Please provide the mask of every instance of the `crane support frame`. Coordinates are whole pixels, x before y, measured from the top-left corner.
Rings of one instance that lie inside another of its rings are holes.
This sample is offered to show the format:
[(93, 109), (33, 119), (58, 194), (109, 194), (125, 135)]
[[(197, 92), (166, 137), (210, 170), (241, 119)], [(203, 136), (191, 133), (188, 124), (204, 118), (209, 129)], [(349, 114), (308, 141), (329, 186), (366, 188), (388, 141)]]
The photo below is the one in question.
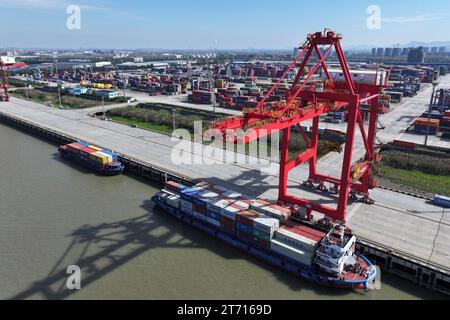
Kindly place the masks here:
[[(282, 133), (282, 142), (280, 152), (279, 190), (278, 199), (281, 204), (305, 207), (309, 216), (313, 210), (319, 212), (335, 220), (345, 223), (347, 207), (350, 195), (359, 194), (369, 199), (369, 189), (373, 188), (372, 177), (372, 165), (376, 158), (375, 142), (380, 104), (380, 93), (385, 84), (375, 83), (355, 83), (353, 79), (340, 43), (343, 36), (325, 28), (326, 31), (308, 34), (306, 42), (299, 48), (301, 52), (287, 68), (285, 72), (254, 108), (244, 109), (243, 116), (232, 116), (223, 121), (211, 123), (211, 128), (221, 131), (226, 142), (248, 143), (277, 131)], [(319, 128), (320, 116), (332, 111), (348, 111), (344, 153), (340, 178), (317, 173), (317, 157), (319, 138)], [(309, 182), (316, 182), (321, 186), (327, 183), (333, 185), (338, 198), (336, 208), (293, 196), (288, 193), (289, 172), (307, 161), (309, 165)], [(278, 86), (297, 65), (299, 68), (291, 87), (287, 92), (284, 102), (267, 102)], [(292, 128), (296, 126), (300, 127), (299, 131), (307, 146), (306, 150), (292, 158), (289, 157), (289, 144)], [(325, 59), (334, 48), (345, 81), (338, 81), (332, 78)], [(365, 149), (365, 157), (352, 165), (353, 148), (357, 128), (361, 134)], [(361, 103), (369, 103), (369, 124), (366, 131), (360, 107)], [(312, 131), (309, 139), (299, 124), (312, 119)], [(314, 81), (314, 76), (320, 67), (328, 80)], [(243, 136), (230, 135), (228, 130), (243, 130), (247, 133)], [(312, 59), (314, 53), (316, 58), (311, 67), (307, 68)]]

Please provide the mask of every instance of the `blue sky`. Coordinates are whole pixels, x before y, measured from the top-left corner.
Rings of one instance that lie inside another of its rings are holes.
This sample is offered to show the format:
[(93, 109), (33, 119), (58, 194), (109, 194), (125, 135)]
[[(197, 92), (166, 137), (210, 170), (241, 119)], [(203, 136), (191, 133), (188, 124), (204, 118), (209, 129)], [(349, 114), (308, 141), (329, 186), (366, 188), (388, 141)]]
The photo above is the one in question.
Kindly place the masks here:
[[(391, 46), (415, 41), (450, 41), (450, 1), (446, 0), (370, 0), (324, 0), (320, 1), (286, 0), (142, 0), (0, 0), (0, 28), (4, 31), (0, 41), (0, 47), (99, 48), (106, 48), (231, 49), (265, 48), (282, 49), (292, 48), (304, 40), (306, 33), (318, 31), (328, 27), (344, 34), (344, 44), (349, 45), (374, 45)], [(81, 30), (68, 30), (66, 26), (67, 14), (66, 9), (71, 3), (81, 6)], [(369, 30), (366, 25), (368, 15), (366, 11), (369, 5), (377, 5), (381, 11), (381, 30)]]

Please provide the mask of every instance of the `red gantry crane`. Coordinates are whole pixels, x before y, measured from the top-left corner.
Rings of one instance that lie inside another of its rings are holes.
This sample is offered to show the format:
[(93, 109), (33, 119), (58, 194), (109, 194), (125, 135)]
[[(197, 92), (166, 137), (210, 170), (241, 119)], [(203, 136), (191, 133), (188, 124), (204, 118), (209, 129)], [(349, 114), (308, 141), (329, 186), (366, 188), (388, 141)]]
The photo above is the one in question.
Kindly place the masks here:
[[(301, 52), (288, 67), (281, 77), (254, 108), (244, 110), (243, 116), (230, 117), (223, 121), (212, 123), (210, 128), (220, 130), (226, 142), (247, 143), (268, 135), (275, 131), (282, 131), (282, 138), (279, 183), (279, 203), (305, 208), (309, 219), (312, 211), (316, 211), (341, 222), (346, 223), (346, 212), (349, 196), (360, 199), (368, 203), (373, 203), (369, 196), (369, 190), (377, 186), (372, 174), (374, 164), (380, 160), (375, 143), (379, 113), (383, 112), (384, 107), (380, 102), (380, 93), (386, 82), (386, 77), (372, 83), (354, 81), (341, 46), (342, 35), (327, 29), (325, 31), (307, 35), (307, 41), (299, 48)], [(331, 177), (317, 172), (317, 158), (319, 135), (319, 116), (332, 111), (348, 111), (348, 121), (341, 177)], [(299, 198), (288, 194), (287, 185), (289, 172), (305, 162), (309, 162), (309, 179), (305, 184), (317, 183), (322, 187), (326, 182), (333, 186), (339, 197), (336, 208)], [(270, 96), (295, 67), (299, 68), (294, 81), (286, 96), (286, 100), (281, 102), (267, 102)], [(296, 125), (308, 148), (293, 158), (289, 158), (289, 142), (292, 129)], [(352, 166), (352, 153), (357, 126), (359, 127), (365, 147), (365, 157)], [(339, 74), (333, 78), (325, 60), (334, 47), (340, 66)], [(312, 133), (310, 139), (300, 124), (312, 119)], [(327, 80), (315, 81), (313, 77), (320, 67)], [(364, 125), (363, 114), (370, 114), (367, 133)], [(240, 129), (247, 133), (239, 138), (230, 133)], [(311, 67), (307, 67), (314, 52), (317, 57)]]
[(0, 56), (0, 101), (9, 101), (8, 84), (8, 69), (6, 68), (13, 66), (15, 63), (15, 59), (12, 57), (4, 56)]

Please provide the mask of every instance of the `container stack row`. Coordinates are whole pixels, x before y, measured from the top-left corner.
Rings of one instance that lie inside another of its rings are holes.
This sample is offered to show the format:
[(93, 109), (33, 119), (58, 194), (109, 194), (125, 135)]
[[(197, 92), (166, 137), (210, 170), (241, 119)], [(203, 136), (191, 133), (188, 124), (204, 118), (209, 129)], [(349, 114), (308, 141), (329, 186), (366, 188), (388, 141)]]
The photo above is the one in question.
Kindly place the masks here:
[(75, 154), (84, 156), (97, 163), (103, 165), (107, 165), (112, 163), (118, 161), (118, 155), (111, 151), (102, 149), (84, 142), (80, 141), (66, 145), (68, 151)]
[(283, 207), (268, 201), (251, 197), (228, 189), (219, 185), (213, 185), (207, 182), (200, 182), (190, 188), (175, 182), (169, 181), (158, 195), (160, 201), (180, 211), (184, 214), (195, 218), (204, 223), (244, 242), (251, 243), (275, 252), (279, 255), (307, 266), (311, 265), (316, 251), (321, 241), (326, 235), (321, 232), (302, 225), (296, 224), (290, 221), (291, 209)]

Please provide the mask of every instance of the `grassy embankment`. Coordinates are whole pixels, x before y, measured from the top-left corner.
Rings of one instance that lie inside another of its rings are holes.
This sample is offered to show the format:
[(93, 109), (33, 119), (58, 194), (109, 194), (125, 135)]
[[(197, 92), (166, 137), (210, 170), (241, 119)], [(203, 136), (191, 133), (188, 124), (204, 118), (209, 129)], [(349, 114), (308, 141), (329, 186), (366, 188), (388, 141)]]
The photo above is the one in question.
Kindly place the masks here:
[[(34, 86), (34, 88), (26, 90), (24, 89), (16, 90), (13, 94), (14, 97), (25, 99), (27, 98), (32, 101), (54, 107), (59, 107), (59, 101), (57, 89), (41, 86)], [(101, 98), (94, 96), (73, 96), (69, 94), (67, 90), (61, 90), (61, 103), (63, 108), (68, 109), (81, 109), (93, 107), (101, 105)], [(18, 88), (22, 88), (25, 86), (25, 82), (12, 79), (9, 84)], [(105, 105), (122, 102), (120, 97), (118, 98), (109, 100), (105, 99)]]
[(407, 186), (430, 194), (438, 194), (450, 196), (450, 152), (435, 152), (430, 150), (414, 152), (405, 152), (392, 150), (382, 151), (382, 161), (380, 167), (380, 173), (381, 177), (401, 186)]
[[(215, 120), (220, 120), (228, 115), (218, 113), (214, 114), (208, 111), (196, 110), (159, 104), (142, 104), (136, 107), (128, 107), (112, 110), (108, 112), (108, 117), (115, 121), (129, 125), (136, 125), (140, 128), (147, 129), (165, 134), (171, 134), (173, 130), (173, 108), (175, 108), (175, 118), (176, 128), (185, 129), (192, 133), (194, 132), (194, 121), (203, 120), (203, 129), (206, 129), (209, 123)], [(290, 144), (291, 157), (306, 149), (306, 145), (300, 135), (292, 132)], [(256, 154), (256, 150), (263, 154), (270, 156), (270, 152), (266, 150), (271, 148), (270, 139), (267, 144), (249, 144), (246, 149), (246, 153)], [(318, 155), (322, 156), (328, 152), (324, 141), (320, 141)]]

